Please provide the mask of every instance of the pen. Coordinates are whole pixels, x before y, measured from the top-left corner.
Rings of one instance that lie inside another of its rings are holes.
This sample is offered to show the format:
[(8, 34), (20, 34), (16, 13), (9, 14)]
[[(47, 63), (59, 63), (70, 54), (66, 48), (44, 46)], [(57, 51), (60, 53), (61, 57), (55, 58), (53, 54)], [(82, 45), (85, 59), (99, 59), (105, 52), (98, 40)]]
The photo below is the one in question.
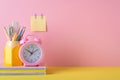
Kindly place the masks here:
[(21, 28), (18, 35), (16, 40), (19, 41), (20, 38), (23, 31), (23, 28)]
[(23, 27), (23, 29), (22, 33), (20, 37), (20, 40), (22, 38), (25, 31), (26, 27)]

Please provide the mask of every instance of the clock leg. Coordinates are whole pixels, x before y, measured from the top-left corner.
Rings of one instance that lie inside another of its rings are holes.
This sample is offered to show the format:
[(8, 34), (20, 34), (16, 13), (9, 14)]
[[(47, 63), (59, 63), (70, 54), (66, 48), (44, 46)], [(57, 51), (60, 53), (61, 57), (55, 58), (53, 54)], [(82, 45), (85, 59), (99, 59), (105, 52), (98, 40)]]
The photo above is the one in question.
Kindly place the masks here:
[(28, 65), (24, 64), (24, 67), (38, 67), (40, 65)]

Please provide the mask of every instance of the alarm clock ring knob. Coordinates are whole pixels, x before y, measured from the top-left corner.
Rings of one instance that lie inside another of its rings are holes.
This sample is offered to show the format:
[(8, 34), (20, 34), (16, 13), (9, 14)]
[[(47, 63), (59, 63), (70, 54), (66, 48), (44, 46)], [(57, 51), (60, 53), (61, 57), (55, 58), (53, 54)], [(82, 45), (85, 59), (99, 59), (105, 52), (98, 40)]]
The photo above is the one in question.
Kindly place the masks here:
[(32, 35), (28, 35), (20, 41), (20, 44), (23, 44), (29, 41), (35, 41), (41, 44), (41, 43), (40, 39)]

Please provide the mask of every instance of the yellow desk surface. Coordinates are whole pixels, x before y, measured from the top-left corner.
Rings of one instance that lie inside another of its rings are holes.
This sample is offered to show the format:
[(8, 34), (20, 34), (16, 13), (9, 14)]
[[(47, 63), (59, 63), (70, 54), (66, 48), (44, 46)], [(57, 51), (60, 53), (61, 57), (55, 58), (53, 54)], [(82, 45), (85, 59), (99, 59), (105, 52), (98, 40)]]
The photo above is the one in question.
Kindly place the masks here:
[(0, 80), (120, 80), (120, 67), (47, 67), (47, 74), (45, 75), (40, 76), (42, 75), (0, 75)]

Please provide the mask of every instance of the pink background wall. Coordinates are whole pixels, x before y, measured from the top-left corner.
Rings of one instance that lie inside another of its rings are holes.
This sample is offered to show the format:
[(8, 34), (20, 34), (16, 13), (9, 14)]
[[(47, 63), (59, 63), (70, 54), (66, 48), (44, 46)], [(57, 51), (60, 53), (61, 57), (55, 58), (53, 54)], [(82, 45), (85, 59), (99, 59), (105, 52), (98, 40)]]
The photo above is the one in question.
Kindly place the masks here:
[(30, 29), (30, 16), (34, 15), (34, 13), (36, 13), (40, 16), (42, 12), (47, 18), (48, 32), (34, 33), (30, 33), (37, 35), (41, 38), (43, 42), (42, 44), (44, 48), (45, 52), (47, 65), (61, 65), (59, 66), (65, 65), (63, 66), (67, 65), (78, 66), (76, 65), (85, 66), (120, 66), (120, 0), (0, 0), (0, 27), (1, 25), (0, 32), (0, 62), (2, 65), (3, 61), (3, 51), (6, 40), (6, 38), (3, 32), (3, 26), (8, 26), (13, 20), (21, 22), (20, 23), (20, 25), (24, 25), (28, 27), (27, 28), (26, 34), (28, 34)]

